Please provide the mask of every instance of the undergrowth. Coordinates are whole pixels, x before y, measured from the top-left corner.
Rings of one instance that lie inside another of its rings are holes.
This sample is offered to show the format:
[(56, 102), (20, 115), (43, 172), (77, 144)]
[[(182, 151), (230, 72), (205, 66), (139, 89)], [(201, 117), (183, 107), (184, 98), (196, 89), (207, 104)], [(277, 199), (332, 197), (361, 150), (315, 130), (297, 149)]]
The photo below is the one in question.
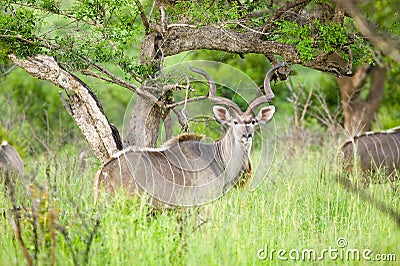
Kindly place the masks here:
[(138, 198), (129, 196), (121, 192), (95, 204), (93, 200), (93, 184), (94, 176), (99, 165), (95, 162), (87, 164), (83, 169), (78, 167), (76, 148), (66, 149), (61, 152), (54, 151), (46, 156), (29, 160), (26, 170), (28, 176), (25, 181), (8, 186), (3, 175), (0, 199), (1, 216), (0, 221), (0, 265), (27, 264), (54, 265), (222, 265), (279, 265), (284, 260), (301, 262), (321, 261), (327, 264), (363, 264), (369, 259), (376, 259), (377, 254), (400, 261), (400, 231), (395, 215), (400, 212), (399, 196), (387, 184), (373, 184), (366, 188), (349, 187), (338, 179), (343, 173), (336, 159), (339, 143), (326, 133), (305, 130), (296, 134), (278, 136), (274, 160), (269, 176), (254, 192), (234, 189), (222, 198), (199, 208), (154, 211)]

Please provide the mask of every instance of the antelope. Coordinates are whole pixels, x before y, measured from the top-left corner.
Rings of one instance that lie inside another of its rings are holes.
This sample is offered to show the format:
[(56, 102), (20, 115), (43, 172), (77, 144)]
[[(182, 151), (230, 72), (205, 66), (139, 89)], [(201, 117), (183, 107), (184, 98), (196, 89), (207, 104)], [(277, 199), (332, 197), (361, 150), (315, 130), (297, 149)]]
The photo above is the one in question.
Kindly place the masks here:
[(4, 171), (5, 172), (13, 172), (17, 174), (22, 177), (24, 176), (24, 165), (22, 160), (19, 154), (15, 148), (13, 146), (9, 145), (7, 141), (3, 141), (0, 146), (0, 170)]
[(140, 196), (144, 194), (149, 195), (149, 203), (157, 208), (179, 206), (198, 206), (218, 198), (240, 182), (244, 184), (248, 181), (251, 175), (251, 166), (249, 156), (255, 131), (259, 124), (266, 124), (272, 120), (275, 110), (274, 106), (263, 107), (256, 116), (255, 109), (262, 104), (270, 102), (275, 96), (269, 84), (274, 71), (285, 64), (281, 63), (271, 68), (266, 75), (264, 81), (264, 87), (265, 95), (255, 98), (249, 105), (246, 111), (242, 112), (238, 105), (230, 99), (216, 96), (216, 87), (215, 83), (209, 74), (203, 70), (197, 68), (189, 67), (191, 71), (201, 75), (206, 78), (209, 88), (208, 98), (216, 104), (213, 108), (213, 113), (217, 122), (227, 127), (226, 134), (214, 143), (207, 143), (202, 136), (191, 134), (184, 134), (167, 141), (162, 148), (138, 148), (130, 147), (115, 154), (96, 174), (95, 182), (94, 197), (97, 202), (100, 186), (105, 187), (106, 192), (112, 192), (119, 188), (124, 188), (130, 193)]
[[(398, 171), (400, 168), (400, 126), (383, 132), (368, 132), (355, 137), (351, 140), (344, 143), (341, 148), (341, 154), (344, 161), (345, 165), (348, 170), (353, 168), (357, 161), (359, 167), (364, 174), (374, 174), (377, 170), (381, 170), (388, 176), (388, 180), (393, 180), (398, 177)], [(368, 186), (370, 180), (364, 180)]]

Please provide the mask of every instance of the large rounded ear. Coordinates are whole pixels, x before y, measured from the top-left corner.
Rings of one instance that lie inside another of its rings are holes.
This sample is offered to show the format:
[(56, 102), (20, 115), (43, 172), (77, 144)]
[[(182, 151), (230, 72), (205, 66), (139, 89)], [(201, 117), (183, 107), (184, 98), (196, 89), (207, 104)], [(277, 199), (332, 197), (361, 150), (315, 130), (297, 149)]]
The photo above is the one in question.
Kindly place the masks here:
[(270, 122), (272, 119), (275, 111), (275, 107), (273, 106), (268, 106), (261, 109), (257, 116), (257, 119), (259, 123), (264, 124)]
[(215, 117), (218, 122), (222, 124), (226, 124), (230, 122), (231, 121), (231, 117), (227, 109), (221, 106), (214, 106), (213, 108), (213, 112)]

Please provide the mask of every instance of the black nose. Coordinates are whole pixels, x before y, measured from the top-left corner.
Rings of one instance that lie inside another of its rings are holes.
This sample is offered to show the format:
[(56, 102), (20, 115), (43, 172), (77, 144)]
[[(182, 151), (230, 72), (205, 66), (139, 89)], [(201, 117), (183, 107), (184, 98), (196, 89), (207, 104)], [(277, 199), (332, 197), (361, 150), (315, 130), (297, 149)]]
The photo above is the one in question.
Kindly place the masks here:
[(252, 134), (250, 133), (246, 133), (248, 134), (243, 134), (242, 137), (247, 139), (252, 138)]

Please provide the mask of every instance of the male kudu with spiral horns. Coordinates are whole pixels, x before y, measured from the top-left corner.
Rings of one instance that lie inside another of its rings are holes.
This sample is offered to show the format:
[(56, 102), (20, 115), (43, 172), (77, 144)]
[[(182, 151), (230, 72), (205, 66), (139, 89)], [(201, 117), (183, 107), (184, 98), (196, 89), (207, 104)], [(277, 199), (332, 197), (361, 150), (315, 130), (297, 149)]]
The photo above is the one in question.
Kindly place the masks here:
[[(238, 183), (245, 183), (251, 175), (251, 168), (249, 156), (255, 131), (259, 123), (264, 124), (270, 122), (273, 117), (275, 110), (274, 106), (263, 107), (256, 116), (255, 109), (260, 105), (269, 102), (275, 97), (269, 84), (274, 71), (285, 64), (281, 63), (271, 68), (264, 79), (264, 87), (265, 95), (255, 98), (249, 105), (246, 111), (242, 112), (238, 105), (229, 99), (216, 96), (216, 87), (215, 83), (208, 73), (201, 69), (190, 67), (190, 70), (203, 76), (207, 79), (209, 86), (209, 98), (213, 103), (220, 104), (213, 107), (214, 116), (219, 123), (227, 126), (227, 130), (224, 136), (215, 142), (207, 144), (199, 135), (184, 134), (167, 141), (162, 148), (157, 149), (151, 148), (128, 148), (119, 152), (98, 171), (95, 181), (95, 199), (97, 200), (101, 186), (105, 187), (107, 192), (112, 192), (117, 188), (122, 188), (140, 196), (146, 193), (149, 197), (149, 202), (157, 208), (177, 206), (197, 206), (218, 198)], [(224, 107), (219, 105), (225, 105), (228, 109)]]

